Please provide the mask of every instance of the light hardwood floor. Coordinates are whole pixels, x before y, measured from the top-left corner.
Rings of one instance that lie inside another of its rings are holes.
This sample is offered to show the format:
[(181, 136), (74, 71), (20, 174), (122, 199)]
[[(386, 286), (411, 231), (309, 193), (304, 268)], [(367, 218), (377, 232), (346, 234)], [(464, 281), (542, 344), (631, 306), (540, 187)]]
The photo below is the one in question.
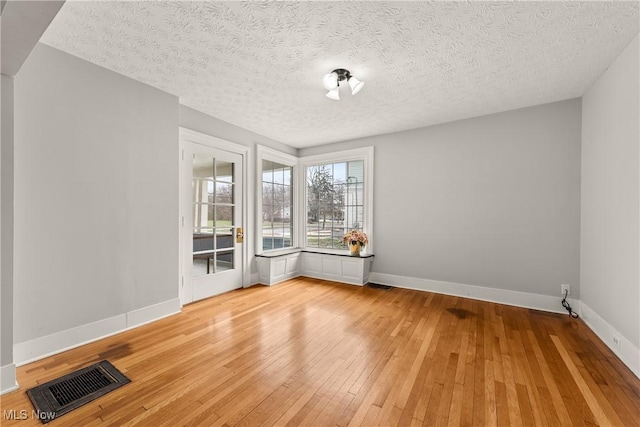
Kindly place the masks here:
[[(582, 322), (567, 316), (424, 292), (399, 289), (388, 291), (301, 278), (270, 287), (254, 286), (186, 306), (181, 314), (18, 368), (17, 376), (22, 389), (2, 397), (2, 411), (33, 410), (24, 390), (106, 358), (130, 378), (133, 382), (48, 424), (52, 425), (206, 425), (247, 426), (270, 425), (361, 426), (423, 425), (427, 426), (556, 425), (638, 426), (640, 418), (640, 382)], [(41, 425), (37, 420), (13, 421), (2, 419), (2, 425)]]

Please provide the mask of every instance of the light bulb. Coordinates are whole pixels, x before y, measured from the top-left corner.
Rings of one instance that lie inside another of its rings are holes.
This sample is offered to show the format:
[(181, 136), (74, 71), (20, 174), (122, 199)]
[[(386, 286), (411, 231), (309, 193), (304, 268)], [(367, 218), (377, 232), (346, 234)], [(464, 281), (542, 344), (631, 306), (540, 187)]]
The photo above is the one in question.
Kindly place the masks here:
[(329, 98), (333, 100), (340, 100), (339, 93), (339, 87), (336, 86), (335, 88), (329, 91), (326, 95)]
[(338, 87), (338, 77), (337, 73), (333, 72), (323, 76), (322, 82), (324, 87), (328, 90), (330, 91)]
[(348, 80), (349, 86), (350, 86), (352, 91), (352, 95), (354, 95), (358, 93), (363, 87), (364, 86), (364, 82), (360, 81), (354, 77), (353, 76)]

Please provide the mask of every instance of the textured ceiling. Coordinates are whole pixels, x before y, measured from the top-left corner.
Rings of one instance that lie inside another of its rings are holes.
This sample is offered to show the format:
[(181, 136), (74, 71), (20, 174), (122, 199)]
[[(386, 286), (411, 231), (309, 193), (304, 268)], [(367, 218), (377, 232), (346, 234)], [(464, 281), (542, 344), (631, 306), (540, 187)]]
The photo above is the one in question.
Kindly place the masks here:
[[(245, 2), (109, 1), (83, 2), (67, 1), (40, 41), (44, 43), (178, 96), (183, 104), (252, 131), (298, 148), (325, 143), (397, 131), (582, 96), (639, 31), (639, 2)], [(321, 83), (322, 75), (336, 68), (347, 68), (366, 85), (355, 97), (343, 86), (340, 102), (327, 99)]]

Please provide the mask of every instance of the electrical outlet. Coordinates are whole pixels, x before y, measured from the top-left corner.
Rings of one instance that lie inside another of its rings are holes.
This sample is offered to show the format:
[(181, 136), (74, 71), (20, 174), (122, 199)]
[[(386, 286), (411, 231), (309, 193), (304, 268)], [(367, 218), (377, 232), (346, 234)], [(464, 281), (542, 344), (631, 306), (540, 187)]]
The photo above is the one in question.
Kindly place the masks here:
[(620, 349), (621, 345), (621, 338), (619, 335), (615, 334), (613, 336), (613, 342), (614, 346), (616, 349)]
[(561, 284), (561, 294), (562, 296), (569, 295), (571, 294), (570, 287), (570, 285), (568, 284)]

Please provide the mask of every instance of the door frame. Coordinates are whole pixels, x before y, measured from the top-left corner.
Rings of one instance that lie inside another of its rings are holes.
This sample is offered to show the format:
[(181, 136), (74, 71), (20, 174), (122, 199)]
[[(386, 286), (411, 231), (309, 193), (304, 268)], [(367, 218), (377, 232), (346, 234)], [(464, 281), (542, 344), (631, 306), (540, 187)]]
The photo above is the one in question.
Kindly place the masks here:
[(247, 229), (250, 225), (248, 213), (249, 203), (249, 169), (248, 165), (249, 155), (249, 147), (186, 128), (180, 126), (179, 131), (179, 172), (180, 187), (179, 194), (179, 215), (180, 225), (179, 266), (180, 276), (179, 291), (181, 306), (185, 304), (184, 300), (183, 289), (185, 281), (184, 271), (185, 269), (186, 251), (192, 252), (192, 248), (185, 248), (186, 234), (192, 234), (192, 230), (187, 230), (185, 223), (186, 215), (191, 215), (192, 206), (183, 202), (184, 196), (182, 181), (186, 167), (191, 168), (191, 162), (186, 162), (184, 156), (185, 144), (194, 143), (209, 148), (222, 150), (241, 155), (242, 159), (242, 180), (241, 197), (242, 201), (241, 220), (244, 231), (244, 241), (240, 248), (242, 287), (247, 287), (251, 276), (250, 267), (249, 248), (254, 246), (250, 234)]

